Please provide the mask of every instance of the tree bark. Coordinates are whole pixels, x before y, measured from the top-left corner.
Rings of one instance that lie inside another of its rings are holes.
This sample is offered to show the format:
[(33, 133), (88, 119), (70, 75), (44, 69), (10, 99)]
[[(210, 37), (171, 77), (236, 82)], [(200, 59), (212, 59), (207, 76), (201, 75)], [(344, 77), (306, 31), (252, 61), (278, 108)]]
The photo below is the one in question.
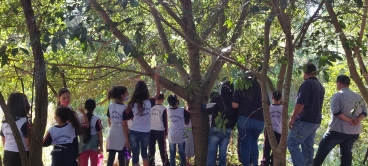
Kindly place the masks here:
[(21, 0), (21, 2), (25, 16), (28, 29), (35, 63), (34, 62), (35, 68), (35, 114), (34, 123), (32, 127), (31, 134), (30, 142), (29, 163), (32, 163), (32, 165), (42, 165), (42, 146), (43, 136), (45, 132), (46, 125), (47, 119), (48, 95), (47, 88), (46, 71), (44, 58), (42, 49), (40, 41), (40, 32), (37, 27), (31, 0)]
[(19, 151), (21, 159), (22, 165), (28, 166), (28, 159), (24, 145), (22, 139), (23, 139), (20, 134), (19, 130), (12, 115), (11, 114), (10, 108), (6, 105), (4, 98), (1, 92), (0, 93), (0, 104), (3, 111), (5, 115), (5, 118), (11, 129)]

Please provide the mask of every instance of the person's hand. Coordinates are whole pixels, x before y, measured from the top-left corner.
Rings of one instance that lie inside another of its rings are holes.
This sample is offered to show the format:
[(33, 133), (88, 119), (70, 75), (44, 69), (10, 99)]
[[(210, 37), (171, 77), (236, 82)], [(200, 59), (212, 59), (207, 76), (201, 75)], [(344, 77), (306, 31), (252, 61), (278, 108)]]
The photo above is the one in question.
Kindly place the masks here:
[(356, 125), (354, 121), (355, 119), (348, 118), (350, 119), (347, 121), (350, 125)]
[(104, 152), (103, 148), (99, 148), (98, 151), (99, 154), (102, 154)]
[(79, 106), (78, 110), (80, 113), (85, 114), (85, 112), (84, 108), (80, 107)]
[(125, 146), (127, 149), (130, 149), (130, 142), (128, 141), (126, 141)]
[(356, 117), (353, 121), (352, 119), (352, 125), (357, 125), (361, 123), (362, 120), (359, 116), (357, 119)]
[(293, 126), (294, 122), (295, 124), (295, 119), (291, 118), (289, 122), (289, 129), (291, 130)]

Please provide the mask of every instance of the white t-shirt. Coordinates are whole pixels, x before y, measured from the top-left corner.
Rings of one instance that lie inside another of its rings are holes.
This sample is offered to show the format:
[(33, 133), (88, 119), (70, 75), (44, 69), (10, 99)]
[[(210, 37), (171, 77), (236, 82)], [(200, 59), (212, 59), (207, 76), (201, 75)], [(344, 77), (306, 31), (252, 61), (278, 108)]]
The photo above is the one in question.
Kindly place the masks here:
[(151, 125), (150, 129), (152, 130), (163, 131), (165, 130), (164, 122), (163, 121), (163, 114), (164, 112), (167, 108), (165, 106), (161, 105), (155, 105), (155, 106), (151, 108)]
[[(100, 118), (94, 115), (93, 115), (90, 122), (90, 128), (91, 132), (90, 135), (97, 135), (99, 131), (101, 131), (103, 129)], [(80, 123), (84, 122), (84, 116), (82, 115), (80, 116), (79, 117)]]
[(185, 141), (184, 134), (184, 130), (185, 130), (184, 126), (185, 122), (184, 117), (184, 108), (180, 108), (180, 107), (175, 109), (171, 108), (168, 108), (167, 111), (169, 118), (169, 124), (168, 141), (171, 143), (178, 144), (176, 143), (181, 143)]
[(109, 106), (108, 110), (107, 115), (110, 119), (110, 122), (113, 123), (122, 123), (123, 121), (123, 114), (124, 112), (127, 107), (126, 105), (122, 104), (115, 103), (111, 103)]
[(151, 113), (151, 104), (150, 100), (146, 99), (148, 100), (144, 100), (143, 103), (144, 110), (141, 116), (140, 114), (139, 116), (138, 111), (139, 113), (137, 103), (135, 103), (132, 109), (133, 117), (132, 124), (130, 128), (130, 130), (132, 130), (140, 132), (150, 132), (151, 119), (150, 115), (151, 117), (150, 111)]
[(75, 130), (73, 126), (69, 123), (64, 126), (52, 126), (49, 130), (46, 136), (45, 140), (47, 140), (47, 136), (51, 136), (52, 140), (52, 145), (57, 145), (73, 143), (73, 141), (76, 136)]
[[(1, 132), (1, 136), (5, 137), (5, 141), (4, 150), (14, 152), (19, 152), (18, 147), (9, 124), (4, 122), (2, 123)], [(16, 121), (15, 122), (19, 131), (20, 135), (23, 139), (23, 144), (25, 145), (24, 139), (25, 135), (27, 138), (27, 132), (28, 134), (27, 127), (28, 127), (26, 121), (27, 123), (27, 119), (28, 118), (25, 117), (21, 118)], [(26, 152), (29, 149), (24, 145)]]
[(282, 128), (282, 112), (283, 106), (281, 105), (276, 105), (272, 104), (271, 106), (270, 104), (270, 110), (269, 108), (271, 120), (273, 128), (274, 131), (280, 134), (281, 134)]

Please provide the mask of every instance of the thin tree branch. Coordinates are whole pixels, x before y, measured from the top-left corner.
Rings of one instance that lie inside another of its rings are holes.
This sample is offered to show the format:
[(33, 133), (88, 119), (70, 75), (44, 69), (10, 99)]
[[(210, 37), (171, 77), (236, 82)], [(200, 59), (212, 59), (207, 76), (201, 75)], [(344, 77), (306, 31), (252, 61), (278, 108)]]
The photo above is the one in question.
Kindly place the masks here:
[[(184, 30), (184, 29), (186, 26), (183, 22), (183, 20), (176, 15), (174, 11), (173, 13), (173, 9), (172, 11), (171, 9), (168, 5), (168, 3), (163, 1), (164, 0), (158, 0), (158, 1), (163, 7), (166, 11), (176, 22), (177, 23), (178, 23), (180, 27)], [(151, 0), (149, 1), (151, 1), (149, 5), (151, 9), (153, 6), (150, 5), (153, 4)], [(142, 1), (146, 1), (146, 2), (148, 1), (144, 0)]]

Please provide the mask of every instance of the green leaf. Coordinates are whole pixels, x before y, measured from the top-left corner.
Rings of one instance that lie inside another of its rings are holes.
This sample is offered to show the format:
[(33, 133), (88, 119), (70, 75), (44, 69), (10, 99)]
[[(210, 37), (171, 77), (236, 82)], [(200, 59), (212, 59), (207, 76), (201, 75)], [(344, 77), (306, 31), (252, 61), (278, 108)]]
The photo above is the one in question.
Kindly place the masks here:
[(59, 68), (57, 66), (53, 65), (51, 69), (51, 72), (52, 76), (56, 76), (54, 75), (59, 72)]
[(339, 24), (343, 30), (344, 29), (346, 28), (346, 25), (344, 21), (340, 20), (339, 19)]
[(257, 6), (252, 6), (254, 7), (250, 8), (250, 12), (256, 12), (260, 11), (260, 8)]
[(357, 5), (358, 7), (362, 7), (363, 5), (363, 1), (361, 0), (356, 0)]
[(82, 27), (80, 32), (81, 36), (82, 37), (88, 36), (87, 35), (87, 29), (84, 27)]
[(2, 67), (7, 64), (8, 60), (8, 55), (5, 53), (3, 53), (2, 56), (1, 67)]
[(29, 55), (29, 51), (23, 48), (20, 48), (21, 51), (27, 55)]
[(65, 38), (61, 37), (59, 39), (60, 44), (65, 48), (66, 43)]
[(336, 62), (336, 58), (332, 56), (328, 56), (328, 60), (332, 62)]
[(227, 29), (228, 28), (232, 27), (233, 23), (231, 20), (226, 20), (224, 23), (224, 25), (227, 25)]
[(131, 45), (124, 45), (124, 52), (126, 56), (130, 56), (129, 55), (133, 49)]
[(115, 54), (117, 52), (120, 45), (121, 44), (116, 44), (115, 50)]
[(54, 38), (52, 42), (52, 50), (53, 52), (57, 52), (58, 46), (57, 48), (57, 43), (58, 43), (57, 39)]
[(76, 7), (68, 6), (66, 7), (69, 12), (73, 11), (75, 8)]
[(127, 23), (127, 24), (133, 20), (130, 16), (129, 18), (124, 19), (123, 22)]
[(113, 14), (115, 12), (113, 10), (109, 9), (107, 9), (107, 10), (109, 14)]
[(14, 48), (15, 49), (12, 49), (11, 53), (14, 57), (19, 51), (19, 49), (18, 48)]
[(49, 43), (51, 39), (50, 40), (50, 36), (49, 38), (50, 34), (47, 30), (44, 35), (43, 41), (47, 43)]
[(81, 44), (81, 47), (84, 54), (87, 52), (88, 45), (87, 42), (85, 42)]
[(325, 69), (323, 72), (323, 76), (326, 82), (329, 82), (330, 78), (329, 73), (328, 75), (328, 71), (327, 73)]
[(13, 7), (12, 10), (15, 15), (18, 15), (19, 11), (18, 11), (17, 7)]
[(139, 27), (136, 32), (136, 38), (135, 39), (137, 44), (142, 44), (142, 40), (143, 36), (139, 31)]
[(123, 0), (121, 3), (122, 8), (125, 9), (127, 8), (128, 0)]
[(131, 6), (134, 7), (138, 7), (139, 5), (138, 0), (131, 0), (130, 3)]
[(95, 48), (92, 41), (90, 40), (91, 39), (87, 40), (91, 49), (93, 50), (91, 51), (95, 51)]

